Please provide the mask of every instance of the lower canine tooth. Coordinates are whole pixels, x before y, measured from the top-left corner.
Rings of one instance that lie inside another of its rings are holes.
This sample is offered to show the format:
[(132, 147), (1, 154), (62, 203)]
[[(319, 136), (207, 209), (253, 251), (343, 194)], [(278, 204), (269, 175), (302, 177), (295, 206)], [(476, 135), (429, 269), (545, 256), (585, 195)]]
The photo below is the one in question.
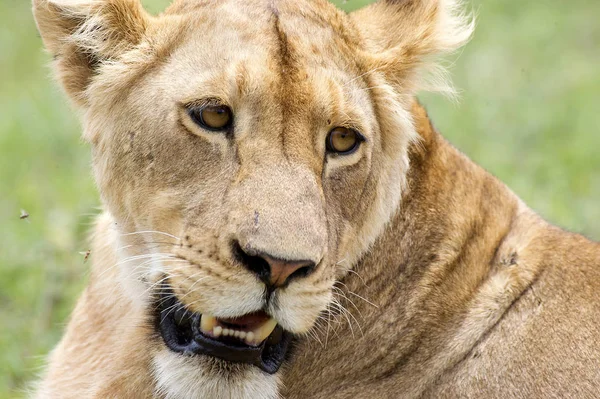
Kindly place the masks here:
[[(262, 343), (273, 331), (278, 323), (272, 318), (271, 318), (261, 326), (254, 330), (254, 341), (258, 344)], [(249, 341), (248, 335), (247, 338)]]
[(200, 330), (204, 333), (212, 333), (214, 328), (217, 326), (217, 321), (215, 317), (207, 314), (203, 314), (201, 317), (200, 326)]

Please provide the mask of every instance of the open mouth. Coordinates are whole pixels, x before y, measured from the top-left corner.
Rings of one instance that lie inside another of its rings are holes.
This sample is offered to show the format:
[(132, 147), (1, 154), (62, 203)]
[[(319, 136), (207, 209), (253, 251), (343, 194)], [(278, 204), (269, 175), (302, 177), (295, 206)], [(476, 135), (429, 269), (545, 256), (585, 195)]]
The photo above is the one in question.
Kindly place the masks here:
[(172, 351), (189, 355), (200, 354), (215, 357), (231, 362), (251, 364), (270, 374), (275, 373), (280, 367), (288, 350), (291, 334), (282, 329), (269, 315), (261, 311), (229, 319), (217, 318), (211, 315), (191, 312), (169, 291), (163, 291), (158, 307), (159, 311), (157, 321), (159, 331), (165, 343)]

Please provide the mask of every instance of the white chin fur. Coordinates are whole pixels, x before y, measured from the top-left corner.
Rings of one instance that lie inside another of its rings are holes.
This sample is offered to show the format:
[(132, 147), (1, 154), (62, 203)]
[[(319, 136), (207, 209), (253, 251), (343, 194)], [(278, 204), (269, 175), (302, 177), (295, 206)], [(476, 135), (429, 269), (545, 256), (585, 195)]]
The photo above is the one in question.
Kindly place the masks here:
[(234, 398), (239, 399), (279, 399), (278, 388), (279, 379), (277, 375), (269, 375), (252, 366), (241, 367), (231, 373), (236, 373), (225, 380), (223, 373), (229, 372), (210, 365), (207, 358), (194, 356), (182, 356), (165, 348), (155, 354), (153, 365), (155, 379), (157, 383), (157, 394), (162, 395), (166, 399)]

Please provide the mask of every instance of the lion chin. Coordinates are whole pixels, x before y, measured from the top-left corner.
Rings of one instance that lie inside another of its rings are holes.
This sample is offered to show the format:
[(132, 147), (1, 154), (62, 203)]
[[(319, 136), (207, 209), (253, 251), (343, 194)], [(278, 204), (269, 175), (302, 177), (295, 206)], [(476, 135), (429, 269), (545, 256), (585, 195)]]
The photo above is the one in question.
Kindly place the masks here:
[(36, 393), (39, 398), (314, 398), (597, 397), (600, 387), (600, 245), (552, 226), (536, 215), (509, 189), (450, 145), (434, 128), (415, 95), (424, 88), (449, 89), (448, 82), (424, 82), (424, 71), (440, 70), (434, 59), (467, 43), (475, 23), (458, 0), (381, 0), (348, 15), (324, 0), (177, 0), (160, 16), (149, 15), (137, 0), (33, 0), (33, 12), (46, 49), (53, 55), (54, 72), (72, 103), (81, 111), (85, 139), (92, 149), (93, 172), (105, 207), (94, 232), (90, 278)]

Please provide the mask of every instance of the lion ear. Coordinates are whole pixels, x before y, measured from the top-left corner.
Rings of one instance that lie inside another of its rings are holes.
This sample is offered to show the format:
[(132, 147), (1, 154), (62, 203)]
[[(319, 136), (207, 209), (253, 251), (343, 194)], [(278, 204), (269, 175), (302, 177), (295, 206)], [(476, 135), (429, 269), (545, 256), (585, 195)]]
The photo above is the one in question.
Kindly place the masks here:
[(146, 31), (150, 17), (144, 10), (138, 0), (33, 0), (33, 11), (39, 32), (47, 49), (54, 56), (57, 75), (67, 93), (79, 106), (86, 105), (86, 90), (97, 68), (101, 63), (118, 57), (141, 41)]
[(360, 30), (366, 45), (368, 60), (372, 69), (382, 70), (396, 83), (411, 91), (426, 89), (442, 90), (446, 87), (423, 87), (424, 82), (418, 79), (419, 73), (424, 70), (437, 70), (437, 65), (431, 62), (434, 57), (453, 52), (468, 42), (474, 29), (474, 18), (463, 10), (461, 0), (379, 0), (379, 1), (352, 13), (351, 16)]

